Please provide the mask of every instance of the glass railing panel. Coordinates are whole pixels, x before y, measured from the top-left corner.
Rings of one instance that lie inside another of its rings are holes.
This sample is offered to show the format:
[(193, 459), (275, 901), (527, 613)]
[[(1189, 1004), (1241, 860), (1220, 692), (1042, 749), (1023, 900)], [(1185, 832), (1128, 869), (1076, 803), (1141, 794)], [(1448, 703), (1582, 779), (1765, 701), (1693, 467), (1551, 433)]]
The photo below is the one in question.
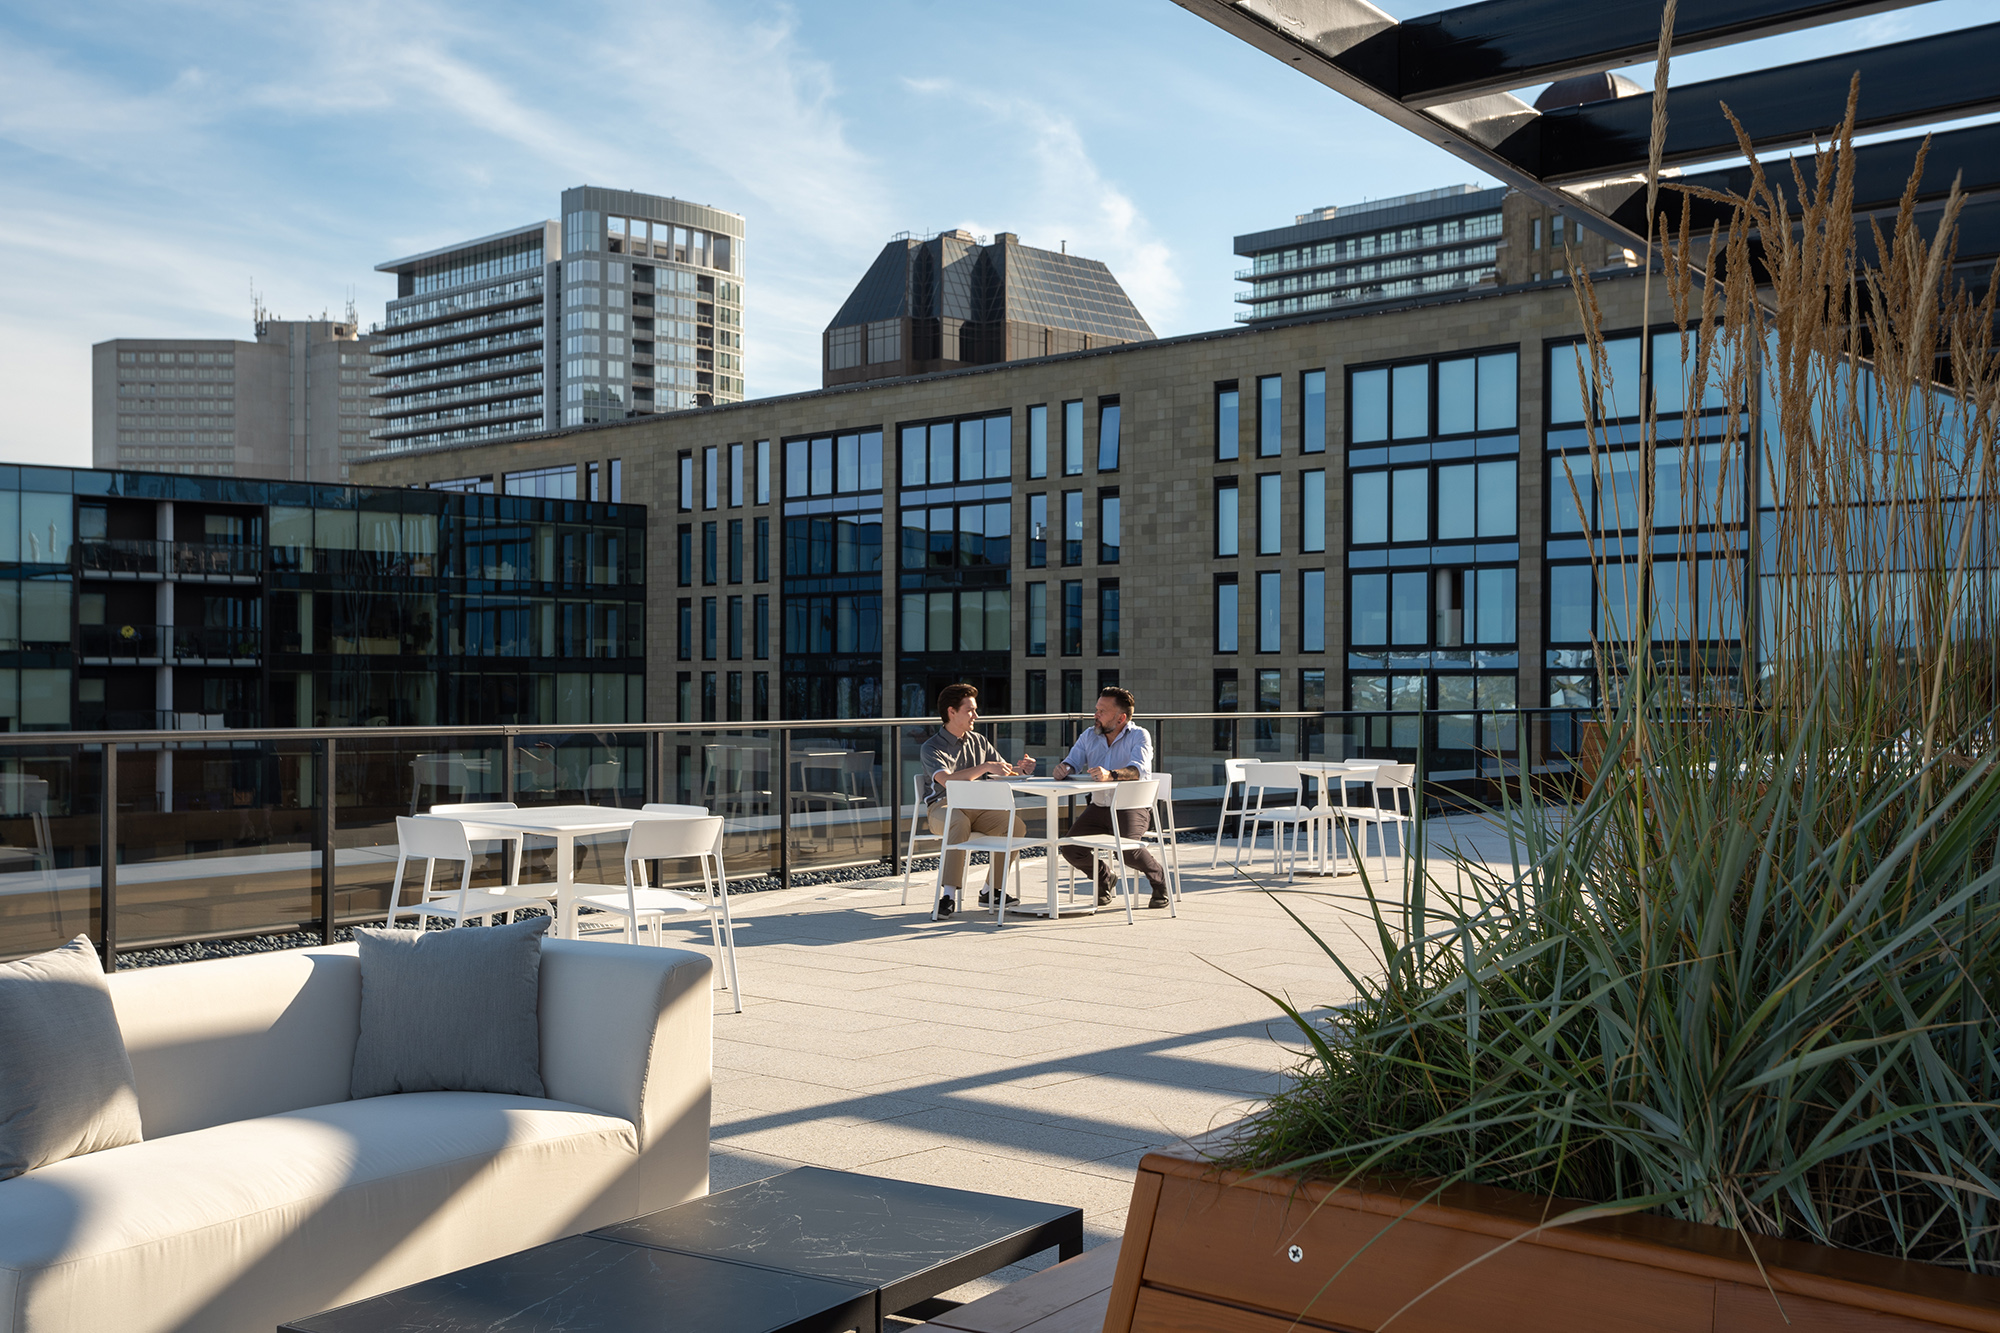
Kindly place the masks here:
[(733, 881), (775, 871), (780, 847), (778, 734), (766, 728), (732, 728), (668, 734), (670, 786), (675, 790), (674, 803), (698, 805), (723, 818), (725, 871)]
[(319, 744), (305, 740), (123, 744), (118, 749), (119, 839), (116, 937), (121, 951), (199, 938), (295, 930), (317, 920)]
[[(383, 919), (388, 909), (398, 849), (396, 817), (426, 813), (435, 805), (502, 801), (503, 783), (503, 738), (468, 736), (370, 738), (348, 732), (336, 742), (336, 919), (344, 923)], [(499, 845), (477, 843), (472, 885), (485, 888), (505, 882)], [(549, 851), (529, 845), (522, 875), (524, 881), (546, 876)], [(421, 881), (420, 868), (405, 875), (402, 902), (411, 901)], [(452, 874), (457, 868), (446, 864), (439, 871)]]
[(787, 864), (795, 872), (839, 866), (880, 863), (892, 854), (896, 832), (891, 815), (890, 764), (885, 762), (889, 738), (882, 726), (801, 727), (790, 732), (785, 757), (788, 766), (790, 835)]
[(99, 916), (103, 764), (97, 746), (33, 745), (0, 747), (0, 960), (53, 949), (80, 934), (103, 938)]

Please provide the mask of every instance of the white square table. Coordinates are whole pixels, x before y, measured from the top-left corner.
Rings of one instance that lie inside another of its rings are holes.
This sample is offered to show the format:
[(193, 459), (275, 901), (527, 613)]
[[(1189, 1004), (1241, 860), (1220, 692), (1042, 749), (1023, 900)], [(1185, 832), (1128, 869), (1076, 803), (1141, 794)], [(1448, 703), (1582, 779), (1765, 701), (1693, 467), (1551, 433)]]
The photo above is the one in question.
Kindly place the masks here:
[(1072, 777), (1065, 779), (1023, 777), (1004, 779), (1013, 789), (1016, 800), (1033, 796), (1046, 802), (1046, 906), (1029, 904), (1024, 900), (1017, 910), (1023, 913), (1057, 918), (1061, 915), (1094, 913), (1097, 909), (1095, 883), (1091, 883), (1088, 903), (1060, 904), (1058, 896), (1058, 847), (1062, 834), (1059, 818), (1058, 801), (1065, 797), (1088, 794), (1114, 787), (1114, 782)]
[(567, 805), (475, 812), (459, 815), (425, 814), (419, 818), (450, 820), (463, 825), (469, 840), (482, 837), (481, 830), (517, 832), (555, 840), (555, 933), (559, 938), (576, 939), (574, 847), (577, 837), (629, 831), (640, 818), (674, 818), (670, 815), (610, 807)]
[(1325, 838), (1321, 838), (1316, 826), (1312, 840), (1312, 863), (1306, 874), (1339, 874), (1339, 841), (1331, 824), (1338, 816), (1338, 806), (1331, 799), (1332, 792), (1338, 790), (1345, 805), (1345, 782), (1372, 779), (1376, 771), (1389, 765), (1391, 761), (1361, 760), (1300, 761), (1296, 766), (1302, 777), (1313, 777), (1319, 779), (1321, 807), (1327, 811)]

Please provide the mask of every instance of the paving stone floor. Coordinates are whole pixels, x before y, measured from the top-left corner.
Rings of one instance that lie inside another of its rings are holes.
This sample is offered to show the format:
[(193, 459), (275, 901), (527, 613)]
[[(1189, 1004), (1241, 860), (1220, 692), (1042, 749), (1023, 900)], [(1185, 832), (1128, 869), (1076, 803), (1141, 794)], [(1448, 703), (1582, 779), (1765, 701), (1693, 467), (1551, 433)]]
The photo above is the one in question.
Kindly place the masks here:
[[(1178, 919), (1141, 907), (1128, 927), (1121, 908), (1055, 922), (1023, 917), (996, 929), (991, 912), (962, 910), (947, 922), (928, 921), (929, 877), (916, 875), (906, 907), (899, 877), (749, 895), (733, 900), (745, 1011), (736, 1015), (727, 991), (716, 991), (711, 1188), (724, 1189), (801, 1163), (1076, 1205), (1085, 1211), (1087, 1248), (1121, 1236), (1135, 1165), (1147, 1150), (1172, 1148), (1233, 1123), (1278, 1086), (1300, 1047), (1295, 1027), (1253, 986), (1275, 991), (1310, 1012), (1349, 998), (1341, 973), (1273, 898), (1202, 845), (1183, 851), (1185, 891)], [(1369, 967), (1357, 875), (1297, 880), (1282, 899), (1359, 969)], [(1491, 832), (1464, 818), (1432, 821), (1432, 842), (1493, 843)], [(965, 1300), (1053, 1260), (1051, 1255), (959, 1290)], [(1273, 884), (1267, 850), (1255, 860), (1259, 880)], [(706, 929), (688, 928), (687, 942), (707, 946)], [(1038, 885), (1042, 862), (1029, 862), (1030, 883)]]

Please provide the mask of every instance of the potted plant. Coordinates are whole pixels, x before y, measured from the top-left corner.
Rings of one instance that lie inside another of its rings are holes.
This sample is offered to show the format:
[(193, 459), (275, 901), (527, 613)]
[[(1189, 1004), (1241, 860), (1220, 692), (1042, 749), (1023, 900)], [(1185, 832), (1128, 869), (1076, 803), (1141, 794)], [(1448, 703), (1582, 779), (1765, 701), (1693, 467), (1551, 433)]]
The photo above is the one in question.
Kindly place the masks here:
[[(1134, 1329), (1875, 1329), (2000, 1329), (2000, 755), (1995, 730), (2000, 505), (1996, 505), (1994, 293), (1976, 302), (1946, 285), (1956, 198), (1929, 243), (1917, 228), (1914, 181), (1876, 269), (1862, 270), (1848, 204), (1853, 97), (1846, 127), (1802, 189), (1802, 226), (1761, 170), (1728, 226), (1700, 239), (1660, 218), (1663, 276), (1681, 339), (1682, 430), (1661, 446), (1657, 411), (1647, 410), (1639, 470), (1648, 515), (1663, 450), (1703, 439), (1711, 483), (1681, 488), (1684, 538), (1752, 503), (1750, 551), (1702, 569), (1708, 591), (1676, 604), (1667, 567), (1601, 554), (1599, 597), (1632, 588), (1624, 639), (1598, 645), (1601, 761), (1576, 802), (1554, 810), (1512, 793), (1488, 813), (1517, 849), (1514, 868), (1410, 853), (1405, 892), (1366, 891), (1361, 913), (1376, 966), (1354, 969), (1322, 940), (1356, 997), (1315, 1020), (1277, 997), (1308, 1043), (1292, 1083), (1208, 1159), (1148, 1156), (1139, 1171), (1106, 1332)], [(1579, 386), (1588, 404), (1608, 393), (1604, 339), (1594, 332)], [(1577, 281), (1585, 328), (1597, 327), (1590, 283)], [(1716, 616), (1694, 634), (1659, 617)]]

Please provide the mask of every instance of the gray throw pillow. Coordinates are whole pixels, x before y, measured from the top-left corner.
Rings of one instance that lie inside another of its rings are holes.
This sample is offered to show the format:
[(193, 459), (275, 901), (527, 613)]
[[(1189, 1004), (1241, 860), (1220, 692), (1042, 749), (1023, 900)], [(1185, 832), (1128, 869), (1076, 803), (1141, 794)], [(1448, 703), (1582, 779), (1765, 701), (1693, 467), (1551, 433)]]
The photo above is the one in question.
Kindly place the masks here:
[(133, 1073), (101, 966), (88, 937), (80, 936), (63, 947), (0, 966), (0, 1181), (64, 1159), (141, 1141), (142, 1129)]
[(349, 1094), (356, 1099), (394, 1093), (432, 1091), (470, 1091), (545, 1096), (539, 1069), (539, 966), (542, 937), (551, 920), (539, 916), (503, 926), (432, 930), (356, 928), (361, 978), (360, 1023)]

